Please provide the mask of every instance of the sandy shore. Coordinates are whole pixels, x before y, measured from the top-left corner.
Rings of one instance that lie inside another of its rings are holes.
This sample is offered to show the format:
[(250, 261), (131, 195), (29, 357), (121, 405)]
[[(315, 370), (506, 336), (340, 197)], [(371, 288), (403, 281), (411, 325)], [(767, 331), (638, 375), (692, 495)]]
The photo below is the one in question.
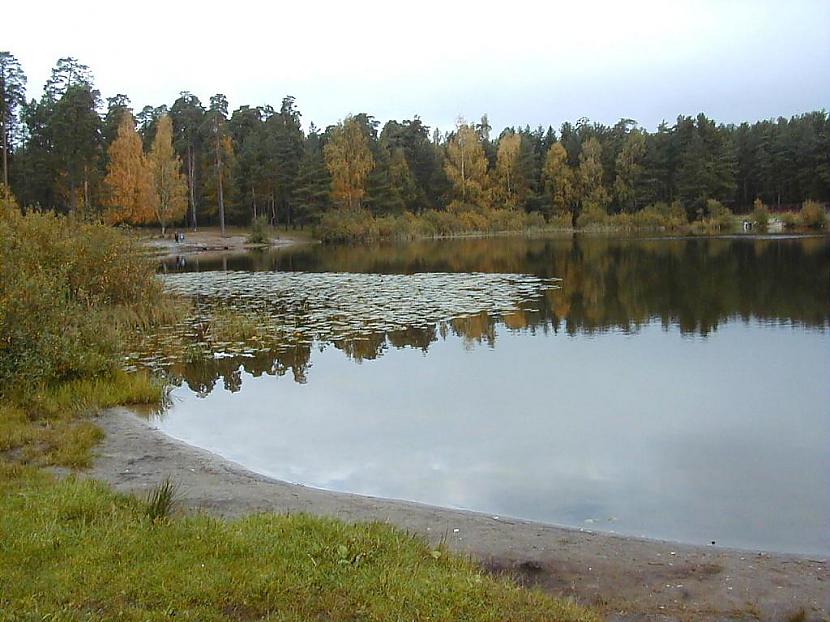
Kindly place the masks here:
[[(175, 230), (170, 230), (165, 238), (157, 237), (144, 238), (141, 242), (164, 258), (208, 252), (235, 251), (240, 251), (267, 246), (262, 244), (251, 244), (247, 242), (249, 233), (246, 229), (228, 228), (225, 236), (221, 236), (217, 228), (205, 228), (195, 232), (188, 230), (180, 230), (185, 234), (184, 242), (175, 242), (174, 237)], [(311, 238), (300, 238), (291, 234), (275, 230), (269, 246), (281, 247), (310, 242)]]
[(511, 574), (524, 583), (598, 607), (611, 620), (828, 620), (828, 560), (700, 547), (608, 535), (407, 502), (323, 491), (269, 479), (211, 453), (173, 440), (127, 409), (111, 409), (97, 419), (106, 433), (94, 466), (86, 475), (109, 482), (115, 489), (139, 494), (168, 476), (179, 484), (182, 503), (187, 507), (230, 518), (260, 511), (299, 512), (337, 517), (347, 521), (385, 521), (435, 542), (445, 540), (452, 549), (473, 556), (491, 571)]

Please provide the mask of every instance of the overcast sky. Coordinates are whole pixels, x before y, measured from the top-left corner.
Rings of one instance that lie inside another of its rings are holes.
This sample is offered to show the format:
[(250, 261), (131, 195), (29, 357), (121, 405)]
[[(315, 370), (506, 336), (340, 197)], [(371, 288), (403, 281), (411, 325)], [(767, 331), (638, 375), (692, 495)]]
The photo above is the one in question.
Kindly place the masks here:
[(220, 4), (151, 0), (123, 5), (112, 2), (29, 2), (4, 5), (1, 49), (9, 49), (20, 61), (29, 78), (29, 97), (38, 97), (57, 58), (72, 55), (91, 67), (103, 97), (125, 92), (137, 110), (146, 105), (171, 104), (182, 90), (190, 90), (205, 102), (216, 92), (226, 93), (232, 109), (244, 104), (278, 106), (284, 94), (295, 95), (304, 120), (324, 127), (350, 113), (367, 112), (382, 121), (420, 116), (427, 124), (449, 130), (459, 115), (473, 121), (486, 112), (496, 132), (506, 125), (559, 125), (583, 116), (609, 124), (625, 116), (653, 129), (661, 120), (702, 111), (720, 121), (731, 122), (789, 115), (829, 107), (830, 86), (830, 0), (720, 1), (572, 0), (568, 2), (515, 0), (509, 2), (420, 0), (416, 2), (367, 1), (235, 2)]

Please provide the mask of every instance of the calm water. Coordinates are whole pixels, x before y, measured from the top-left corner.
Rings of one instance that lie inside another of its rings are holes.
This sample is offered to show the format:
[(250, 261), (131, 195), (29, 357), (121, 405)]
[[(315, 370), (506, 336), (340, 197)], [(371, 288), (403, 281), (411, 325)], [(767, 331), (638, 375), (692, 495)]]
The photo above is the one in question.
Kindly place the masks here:
[(206, 315), (225, 304), (252, 314), (268, 329), (245, 343), (223, 341), (201, 333), (198, 322), (180, 328), (211, 355), (182, 359), (136, 355), (140, 363), (162, 365), (177, 379), (170, 408), (156, 420), (161, 430), (268, 475), (321, 488), (416, 501), (605, 531), (707, 544), (827, 555), (830, 518), (830, 394), (829, 301), (830, 249), (827, 239), (623, 239), (566, 237), (551, 239), (515, 238), (427, 242), (370, 248), (308, 246), (262, 253), (188, 260), (187, 266), (166, 265), (163, 278), (171, 289), (194, 296)]

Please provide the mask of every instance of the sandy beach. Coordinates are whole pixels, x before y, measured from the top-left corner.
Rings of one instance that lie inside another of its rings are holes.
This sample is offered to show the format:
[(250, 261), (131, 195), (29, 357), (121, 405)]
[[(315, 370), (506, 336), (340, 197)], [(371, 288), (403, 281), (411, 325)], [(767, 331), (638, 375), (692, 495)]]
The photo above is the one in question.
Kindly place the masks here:
[[(270, 246), (263, 244), (252, 244), (248, 242), (249, 229), (232, 227), (226, 228), (226, 235), (222, 236), (217, 227), (207, 227), (194, 232), (187, 229), (170, 229), (166, 237), (150, 237), (142, 238), (142, 243), (162, 258), (189, 255), (197, 253), (211, 253), (229, 251), (234, 251), (238, 252), (255, 248), (261, 248)], [(307, 243), (312, 240), (309, 236), (298, 235), (294, 232), (287, 232), (274, 228), (270, 243), (271, 247), (283, 247), (301, 243)], [(184, 234), (183, 242), (176, 242), (175, 235), (177, 231)]]
[(318, 490), (261, 476), (221, 457), (170, 438), (126, 408), (108, 409), (96, 419), (107, 435), (99, 447), (94, 467), (84, 475), (108, 482), (117, 490), (141, 495), (167, 476), (179, 485), (181, 505), (189, 511), (200, 511), (231, 519), (255, 512), (304, 513), (337, 517), (347, 521), (385, 521), (434, 542), (445, 541), (452, 550), (472, 556), (492, 572), (509, 574), (522, 583), (596, 607), (614, 621), (655, 620), (828, 620), (828, 582), (827, 559), (692, 546), (669, 542), (630, 538), (408, 502)]

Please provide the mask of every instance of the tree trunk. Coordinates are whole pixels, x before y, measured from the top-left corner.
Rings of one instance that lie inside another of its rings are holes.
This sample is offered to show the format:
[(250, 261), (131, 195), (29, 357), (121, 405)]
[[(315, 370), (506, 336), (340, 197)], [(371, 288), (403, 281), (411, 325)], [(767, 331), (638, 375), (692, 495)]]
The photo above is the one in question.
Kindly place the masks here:
[(466, 190), (465, 167), (465, 155), (463, 145), (463, 139), (461, 142), (461, 168), (462, 192), (462, 200), (466, 203)]
[[(6, 121), (5, 104), (3, 107), (2, 117), (0, 117), (0, 131), (2, 131), (3, 166), (3, 184), (4, 184), (6, 203), (10, 202), (10, 192), (8, 180), (8, 143), (6, 127)], [(0, 95), (5, 91), (5, 85), (1, 91), (0, 89)]]
[(191, 143), (188, 146), (188, 173), (189, 189), (191, 209), (191, 222), (192, 230), (196, 232), (197, 225), (194, 182), (194, 171), (195, 167), (193, 149)]
[(215, 144), (215, 158), (218, 189), (218, 201), (221, 237), (226, 237), (225, 227), (223, 185), (223, 165), (221, 151), (222, 149), (217, 118), (214, 114), (213, 123), (213, 129)]
[(89, 210), (89, 193), (88, 174), (88, 170), (86, 166), (84, 168), (84, 212), (86, 216)]
[(223, 176), (220, 170), (218, 181), (219, 185), (219, 210), (220, 226), (221, 236), (225, 237), (226, 234), (225, 227), (224, 200), (223, 195)]

